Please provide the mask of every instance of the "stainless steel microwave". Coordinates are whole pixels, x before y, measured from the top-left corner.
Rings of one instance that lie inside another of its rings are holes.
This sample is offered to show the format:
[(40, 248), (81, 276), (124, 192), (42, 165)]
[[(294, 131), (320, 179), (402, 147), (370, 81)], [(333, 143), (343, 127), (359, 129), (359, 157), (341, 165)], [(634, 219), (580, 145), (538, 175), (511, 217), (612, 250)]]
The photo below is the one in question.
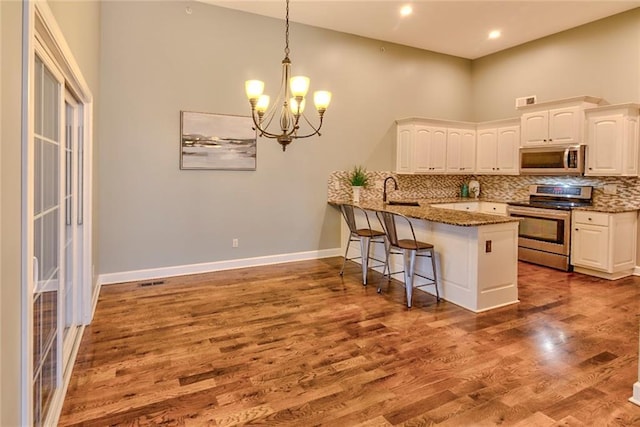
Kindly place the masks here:
[(520, 149), (520, 174), (527, 175), (583, 175), (585, 166), (585, 145), (553, 146), (527, 147)]

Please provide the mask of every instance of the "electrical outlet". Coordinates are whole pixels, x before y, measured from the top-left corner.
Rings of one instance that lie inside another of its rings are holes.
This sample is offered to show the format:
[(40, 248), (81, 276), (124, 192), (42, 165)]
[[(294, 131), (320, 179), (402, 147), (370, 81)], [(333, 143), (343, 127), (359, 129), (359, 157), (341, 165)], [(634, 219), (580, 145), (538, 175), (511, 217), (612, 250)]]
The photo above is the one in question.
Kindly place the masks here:
[(341, 186), (340, 187), (340, 183), (337, 179), (333, 184), (333, 188), (335, 191), (339, 191)]
[(232, 246), (233, 248), (237, 248), (239, 245), (239, 240), (236, 238), (235, 237), (232, 241)]
[(613, 195), (617, 194), (617, 185), (615, 184), (605, 184), (603, 189), (605, 194)]
[(486, 242), (485, 240), (485, 252), (487, 253), (491, 253), (492, 251), (492, 242), (491, 240), (487, 240)]

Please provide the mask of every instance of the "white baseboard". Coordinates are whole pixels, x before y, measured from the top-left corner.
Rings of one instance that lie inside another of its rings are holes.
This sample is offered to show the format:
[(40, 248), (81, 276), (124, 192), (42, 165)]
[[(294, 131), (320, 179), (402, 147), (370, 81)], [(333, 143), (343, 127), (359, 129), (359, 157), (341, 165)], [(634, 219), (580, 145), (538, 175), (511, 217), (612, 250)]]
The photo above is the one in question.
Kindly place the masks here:
[(640, 276), (640, 266), (636, 266), (633, 272), (633, 275), (638, 276)]
[(342, 254), (340, 248), (322, 250), (249, 258), (194, 264), (164, 267), (148, 269), (102, 274), (98, 278), (100, 285), (105, 285), (117, 283), (145, 280), (184, 275), (205, 273), (233, 269), (268, 265), (273, 264), (283, 263), (339, 256)]

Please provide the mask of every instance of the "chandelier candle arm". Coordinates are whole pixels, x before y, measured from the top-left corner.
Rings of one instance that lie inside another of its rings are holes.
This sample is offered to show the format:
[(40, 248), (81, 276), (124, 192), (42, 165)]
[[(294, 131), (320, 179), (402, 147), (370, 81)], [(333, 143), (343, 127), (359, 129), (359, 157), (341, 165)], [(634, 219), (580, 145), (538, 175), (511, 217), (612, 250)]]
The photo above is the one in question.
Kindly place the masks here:
[[(251, 106), (252, 118), (254, 125), (260, 136), (276, 139), (282, 146), (283, 152), (294, 139), (307, 138), (316, 135), (321, 135), (319, 131), (323, 123), (323, 117), (331, 100), (331, 93), (327, 91), (314, 91), (314, 104), (318, 112), (319, 122), (317, 128), (311, 123), (304, 114), (306, 99), (310, 84), (310, 78), (303, 76), (297, 76), (291, 77), (291, 62), (289, 58), (289, 0), (286, 0), (285, 54), (282, 64), (282, 83), (280, 91), (273, 105), (269, 108), (270, 97), (264, 94), (264, 82), (259, 80), (246, 80), (245, 85), (245, 91)], [(303, 135), (298, 135), (299, 121), (301, 117), (312, 128), (313, 132)], [(280, 117), (279, 122), (280, 128), (276, 133), (268, 130), (272, 120), (279, 109)]]

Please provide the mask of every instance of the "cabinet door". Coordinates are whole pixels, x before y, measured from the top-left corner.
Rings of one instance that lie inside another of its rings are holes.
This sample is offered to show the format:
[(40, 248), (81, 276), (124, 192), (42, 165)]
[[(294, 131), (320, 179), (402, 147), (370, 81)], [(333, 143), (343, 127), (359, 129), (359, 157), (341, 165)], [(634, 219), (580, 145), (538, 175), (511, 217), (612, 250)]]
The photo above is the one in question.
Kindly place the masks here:
[(478, 130), (477, 137), (476, 166), (476, 173), (492, 174), (496, 173), (497, 138), (497, 129), (482, 129)]
[(433, 137), (429, 149), (429, 173), (443, 173), (446, 171), (447, 137), (447, 128), (433, 128)]
[(576, 266), (584, 267), (606, 271), (609, 269), (608, 261), (609, 247), (609, 227), (597, 226), (586, 224), (574, 224), (572, 234), (571, 263)]
[(520, 130), (521, 129), (517, 126), (497, 128), (497, 143), (496, 166), (496, 170), (501, 174), (517, 174), (519, 170), (519, 152)]
[(465, 174), (475, 172), (476, 154), (476, 132), (473, 130), (463, 130), (462, 132), (460, 148), (460, 168), (461, 172)]
[(587, 175), (618, 175), (622, 173), (622, 156), (623, 118), (619, 115), (592, 117), (588, 119), (588, 144)]
[(426, 173), (430, 172), (429, 155), (430, 157), (430, 148), (432, 144), (433, 136), (433, 129), (427, 126), (415, 125), (414, 139), (413, 166), (412, 171), (416, 173)]
[(459, 173), (462, 167), (462, 160), (461, 156), (462, 152), (462, 141), (463, 135), (462, 130), (456, 129), (447, 129), (447, 140), (446, 145), (447, 149), (446, 156), (446, 171), (449, 173)]
[(562, 108), (549, 110), (549, 137), (548, 142), (554, 144), (560, 144), (579, 143), (581, 139), (580, 124), (584, 122), (581, 119), (581, 114), (584, 114), (580, 108), (581, 107), (570, 107), (566, 108)]
[(549, 111), (541, 111), (539, 112), (524, 113), (521, 117), (521, 125), (522, 133), (521, 146), (530, 146), (543, 145), (547, 144), (548, 137)]
[(397, 130), (396, 151), (396, 172), (401, 174), (404, 173), (411, 173), (412, 171), (413, 143), (412, 145), (413, 133), (413, 125), (400, 125)]

